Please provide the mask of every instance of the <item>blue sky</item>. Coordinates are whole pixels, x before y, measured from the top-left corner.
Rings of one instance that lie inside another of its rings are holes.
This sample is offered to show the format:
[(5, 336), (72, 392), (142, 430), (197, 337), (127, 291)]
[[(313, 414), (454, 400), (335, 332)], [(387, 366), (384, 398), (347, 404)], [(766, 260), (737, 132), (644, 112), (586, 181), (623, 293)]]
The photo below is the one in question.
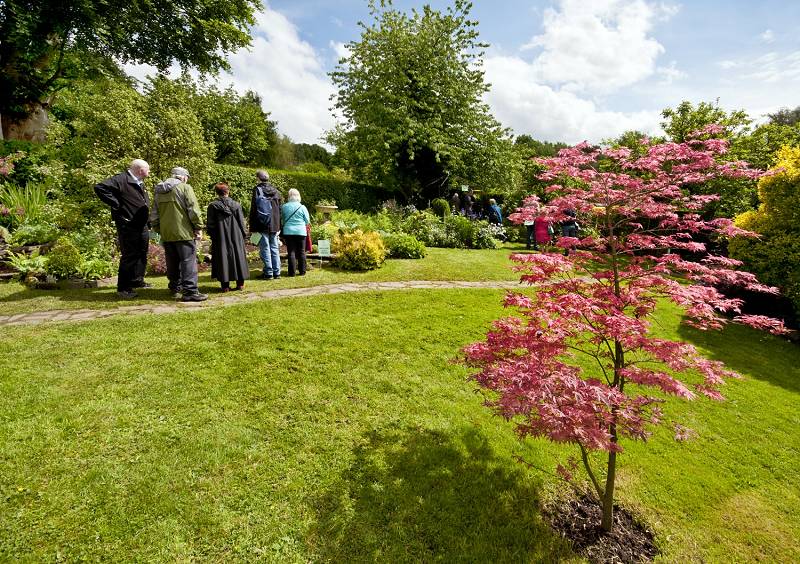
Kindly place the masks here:
[[(718, 101), (725, 109), (743, 109), (756, 119), (779, 108), (800, 106), (800, 0), (687, 0), (681, 3), (667, 0), (475, 0), (470, 17), (479, 21), (480, 38), (491, 45), (485, 56), (486, 79), (493, 85), (486, 99), (496, 117), (517, 134), (526, 133), (543, 140), (573, 142), (610, 138), (630, 128), (657, 134), (660, 111), (684, 101)], [(366, 0), (267, 0), (253, 32), (253, 47), (231, 55), (232, 73), (221, 77), (222, 84), (232, 83), (240, 91), (251, 89), (261, 93), (265, 108), (278, 123), (279, 130), (298, 142), (318, 142), (324, 131), (336, 123), (329, 110), (333, 88), (328, 77), (346, 43), (359, 38), (358, 20), (370, 20)], [(427, 2), (396, 0), (394, 6), (405, 11)], [(429, 1), (434, 8), (445, 9), (450, 2)], [(134, 76), (146, 71), (130, 68)]]

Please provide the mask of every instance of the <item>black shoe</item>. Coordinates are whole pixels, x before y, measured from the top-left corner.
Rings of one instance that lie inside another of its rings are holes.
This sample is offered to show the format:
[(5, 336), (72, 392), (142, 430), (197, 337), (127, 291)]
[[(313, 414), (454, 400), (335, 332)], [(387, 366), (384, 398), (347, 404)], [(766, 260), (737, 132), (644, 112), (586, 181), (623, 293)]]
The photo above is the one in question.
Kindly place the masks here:
[(120, 298), (125, 299), (132, 299), (137, 297), (138, 295), (135, 291), (131, 290), (122, 290), (117, 292), (117, 294)]
[(280, 275), (274, 275), (272, 278), (278, 280), (276, 279), (280, 279)]
[(208, 296), (205, 294), (197, 293), (192, 294), (188, 294), (183, 296), (181, 300), (183, 302), (201, 302), (207, 300)]
[(136, 289), (141, 288), (146, 289), (153, 288), (153, 286), (151, 283), (143, 282), (140, 284), (135, 286)]

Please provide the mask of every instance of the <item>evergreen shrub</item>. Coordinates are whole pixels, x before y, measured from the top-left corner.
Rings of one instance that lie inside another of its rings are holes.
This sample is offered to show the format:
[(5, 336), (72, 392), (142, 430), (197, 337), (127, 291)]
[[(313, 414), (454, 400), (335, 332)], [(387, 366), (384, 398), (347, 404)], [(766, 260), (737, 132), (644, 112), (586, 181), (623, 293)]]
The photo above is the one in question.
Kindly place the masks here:
[(336, 236), (333, 242), (333, 250), (337, 255), (334, 265), (345, 270), (355, 270), (360, 271), (378, 269), (386, 259), (387, 250), (379, 234), (375, 232), (364, 232), (358, 229), (350, 233), (341, 233)]
[(430, 203), (430, 208), (435, 215), (441, 218), (445, 218), (451, 214), (449, 203), (444, 199), (440, 198), (436, 198)]
[(84, 260), (79, 249), (71, 239), (66, 237), (61, 237), (56, 243), (46, 256), (47, 260), (46, 267), (46, 272), (60, 279), (64, 279), (79, 276)]
[(426, 256), (426, 246), (412, 235), (399, 233), (389, 234), (383, 237), (384, 242), (388, 250), (388, 256), (391, 258), (408, 259), (418, 259)]

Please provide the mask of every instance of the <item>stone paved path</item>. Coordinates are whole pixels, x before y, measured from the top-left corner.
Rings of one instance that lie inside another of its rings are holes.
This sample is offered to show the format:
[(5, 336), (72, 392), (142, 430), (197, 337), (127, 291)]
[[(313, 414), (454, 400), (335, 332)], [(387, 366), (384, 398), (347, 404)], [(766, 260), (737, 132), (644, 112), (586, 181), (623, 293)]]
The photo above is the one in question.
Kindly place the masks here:
[(83, 309), (42, 311), (4, 316), (0, 314), (0, 326), (31, 325), (54, 322), (65, 322), (82, 321), (126, 315), (162, 314), (183, 311), (193, 311), (257, 301), (280, 299), (284, 298), (353, 292), (422, 289), (456, 289), (460, 288), (475, 289), (514, 289), (520, 287), (519, 283), (511, 281), (503, 282), (492, 281), (486, 282), (460, 281), (394, 281), (390, 282), (356, 283), (316, 286), (301, 288), (279, 289), (256, 292), (232, 292), (220, 297), (197, 303), (170, 302), (138, 305), (134, 303), (116, 308), (102, 309)]

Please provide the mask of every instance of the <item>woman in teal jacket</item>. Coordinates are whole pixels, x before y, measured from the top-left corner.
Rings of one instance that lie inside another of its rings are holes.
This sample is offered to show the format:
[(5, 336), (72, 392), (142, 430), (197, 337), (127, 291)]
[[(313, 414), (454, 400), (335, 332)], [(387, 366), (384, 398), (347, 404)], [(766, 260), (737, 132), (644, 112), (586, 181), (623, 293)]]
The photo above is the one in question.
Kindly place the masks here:
[(310, 216), (306, 207), (300, 203), (301, 199), (299, 191), (291, 188), (288, 192), (288, 201), (281, 206), (282, 237), (286, 245), (288, 258), (288, 276), (295, 276), (296, 265), (299, 275), (306, 275), (306, 258), (305, 241), (307, 233), (306, 225), (310, 225)]

